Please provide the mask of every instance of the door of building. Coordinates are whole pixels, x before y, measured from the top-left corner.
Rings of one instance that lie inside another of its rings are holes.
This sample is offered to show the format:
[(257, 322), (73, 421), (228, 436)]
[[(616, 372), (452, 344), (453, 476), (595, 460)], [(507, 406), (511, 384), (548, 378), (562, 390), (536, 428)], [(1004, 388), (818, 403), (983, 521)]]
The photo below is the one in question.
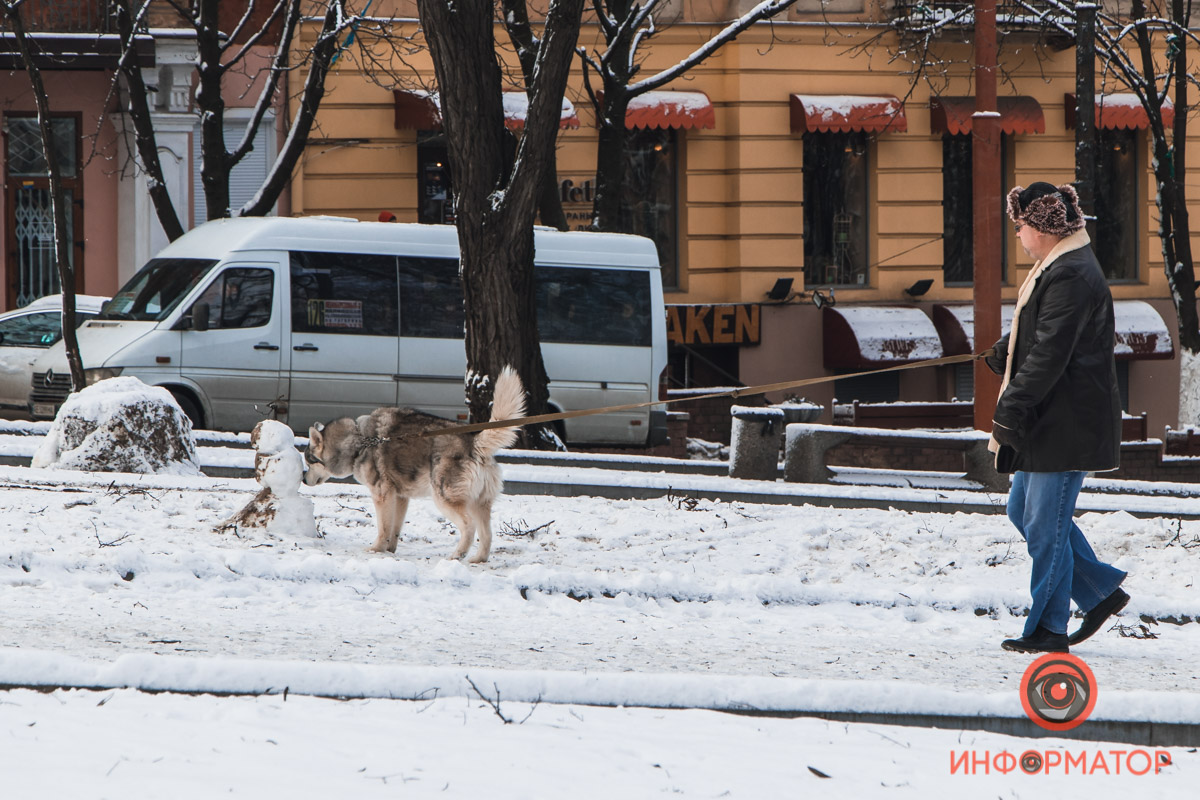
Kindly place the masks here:
[[(61, 291), (56, 259), (48, 174), (35, 115), (6, 114), (5, 119), (5, 152), (6, 308), (25, 306), (34, 299)], [(75, 276), (75, 291), (82, 291), (82, 182), (79, 168), (80, 158), (79, 116), (55, 116), (52, 121), (53, 145), (58, 156), (71, 243), (69, 253)]]

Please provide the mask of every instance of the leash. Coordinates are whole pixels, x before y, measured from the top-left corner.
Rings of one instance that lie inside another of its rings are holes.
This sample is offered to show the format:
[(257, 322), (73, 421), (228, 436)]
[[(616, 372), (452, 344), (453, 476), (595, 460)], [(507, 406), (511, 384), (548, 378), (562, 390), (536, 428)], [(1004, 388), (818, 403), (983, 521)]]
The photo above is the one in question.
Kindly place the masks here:
[(517, 427), (614, 412), (636, 410), (653, 406), (724, 397), (741, 398), (849, 378), (932, 366), (956, 364), (978, 360), (994, 354), (994, 347), (976, 354), (964, 354), (920, 361), (912, 363), (842, 375), (825, 376), (746, 387), (704, 394), (692, 395), (670, 399), (544, 414), (513, 419), (476, 423), (447, 428), (428, 429), (416, 435), (426, 437), (472, 433), (498, 428)]

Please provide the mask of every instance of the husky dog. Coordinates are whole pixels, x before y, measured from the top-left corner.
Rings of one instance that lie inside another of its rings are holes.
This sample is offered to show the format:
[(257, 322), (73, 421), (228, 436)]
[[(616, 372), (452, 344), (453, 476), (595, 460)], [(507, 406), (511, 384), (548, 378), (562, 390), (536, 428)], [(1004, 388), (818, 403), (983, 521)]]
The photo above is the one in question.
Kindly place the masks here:
[[(461, 537), (452, 557), (458, 560), (467, 554), (478, 529), (479, 545), (470, 563), (484, 562), (489, 558), (492, 536), (490, 517), (492, 504), (504, 486), (493, 453), (516, 442), (516, 428), (497, 428), (471, 433), (454, 433), (424, 437), (416, 435), (430, 429), (455, 427), (457, 423), (409, 409), (384, 407), (356, 419), (347, 417), (310, 427), (305, 460), (308, 466), (303, 483), (314, 487), (333, 477), (352, 476), (370, 490), (375, 508), (378, 535), (370, 550), (377, 552), (395, 552), (410, 498), (432, 494), (434, 505), (458, 527)], [(521, 418), (525, 413), (524, 388), (516, 371), (506, 366), (496, 382), (491, 421)]]

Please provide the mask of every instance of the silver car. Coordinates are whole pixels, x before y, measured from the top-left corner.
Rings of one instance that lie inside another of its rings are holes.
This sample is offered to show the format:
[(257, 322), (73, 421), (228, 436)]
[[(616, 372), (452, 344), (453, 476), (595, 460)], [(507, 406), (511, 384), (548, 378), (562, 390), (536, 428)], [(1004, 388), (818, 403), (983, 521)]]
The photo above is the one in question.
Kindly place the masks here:
[[(40, 298), (21, 308), (0, 314), (0, 413), (12, 410), (26, 411), (31, 382), (32, 366), (35, 360), (62, 337), (61, 324), (62, 296), (57, 294)], [(109, 298), (76, 294), (76, 314), (77, 324), (96, 316)]]

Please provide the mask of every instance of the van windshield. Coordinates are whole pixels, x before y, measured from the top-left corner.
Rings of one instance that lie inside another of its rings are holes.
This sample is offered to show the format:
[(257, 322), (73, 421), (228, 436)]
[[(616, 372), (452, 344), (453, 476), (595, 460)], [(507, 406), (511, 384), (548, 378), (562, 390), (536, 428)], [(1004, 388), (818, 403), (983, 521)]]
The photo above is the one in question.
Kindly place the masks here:
[(217, 260), (186, 258), (157, 258), (149, 261), (104, 307), (96, 319), (111, 320), (159, 321), (166, 317), (190, 291), (216, 264)]

